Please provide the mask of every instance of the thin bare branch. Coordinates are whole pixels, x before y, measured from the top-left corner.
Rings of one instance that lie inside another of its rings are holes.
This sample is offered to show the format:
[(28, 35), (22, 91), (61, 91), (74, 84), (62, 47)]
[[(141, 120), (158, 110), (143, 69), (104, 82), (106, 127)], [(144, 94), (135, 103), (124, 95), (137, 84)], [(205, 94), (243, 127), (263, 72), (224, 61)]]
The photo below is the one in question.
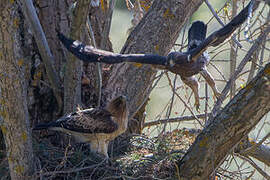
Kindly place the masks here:
[[(260, 64), (262, 67), (264, 55), (265, 50), (264, 46), (265, 48), (266, 40), (266, 36), (263, 40), (262, 45), (263, 49), (262, 47), (261, 54), (259, 62), (259, 66)], [(270, 9), (269, 9), (266, 20), (266, 22), (269, 22), (270, 20)], [(262, 69), (262, 68), (263, 67), (259, 68)]]
[(236, 78), (242, 71), (247, 63), (251, 60), (252, 56), (254, 53), (261, 45), (262, 40), (269, 34), (270, 30), (270, 25), (268, 25), (265, 29), (255, 41), (238, 66), (235, 72), (231, 77), (224, 88), (222, 92), (222, 95), (220, 96), (213, 109), (212, 112), (211, 116), (214, 117), (218, 112), (222, 104), (222, 103), (225, 99), (225, 98), (231, 87), (232, 81), (234, 81)]
[(248, 157), (243, 156), (239, 155), (236, 156), (248, 162), (250, 163), (248, 164), (251, 164), (262, 176), (268, 180), (270, 180), (270, 176), (256, 164), (253, 160)]
[(49, 80), (55, 96), (58, 104), (58, 112), (60, 112), (62, 107), (62, 102), (60, 81), (58, 76), (54, 68), (54, 58), (51, 51), (47, 41), (46, 37), (39, 20), (35, 9), (33, 5), (33, 4), (32, 0), (24, 0), (26, 1), (21, 1), (24, 14), (27, 19), (33, 33), (36, 42), (43, 61), (46, 69), (47, 75)]
[[(100, 63), (99, 62), (95, 65), (97, 65), (96, 70), (97, 68), (97, 81), (96, 79), (98, 86), (98, 100), (97, 107), (100, 107), (101, 102), (101, 98), (102, 90), (101, 92), (102, 86), (102, 68)], [(93, 43), (94, 47), (97, 48), (96, 42), (94, 34), (91, 23), (89, 16), (87, 16), (87, 21), (89, 33)]]
[(200, 119), (205, 117), (205, 114), (200, 114), (196, 115), (196, 117), (194, 116), (184, 116), (173, 118), (163, 119), (147, 122), (143, 124), (144, 128), (147, 127), (158, 125), (166, 123), (173, 123), (177, 122), (190, 121), (196, 120), (197, 118), (201, 118)]
[(267, 64), (263, 70), (259, 72), (255, 78), (232, 99), (214, 119), (203, 130), (197, 137), (195, 141), (183, 158), (178, 163), (180, 171), (180, 176), (184, 179), (207, 179), (215, 170), (220, 164), (224, 162), (226, 156), (230, 153), (237, 143), (241, 141), (260, 121), (270, 110), (270, 88), (268, 88), (270, 83), (270, 64)]
[[(234, 74), (235, 72), (237, 57), (237, 53), (238, 47), (237, 49), (236, 45), (234, 41), (231, 42), (230, 59), (231, 60), (230, 63), (230, 74)], [(232, 2), (232, 17), (234, 17), (237, 13), (237, 2), (238, 1), (234, 0)], [(231, 98), (235, 95), (236, 89), (235, 85), (235, 81), (232, 81), (231, 88), (230, 98)]]
[[(166, 72), (166, 76), (168, 80), (170, 88), (174, 90), (172, 91), (175, 92), (176, 90), (176, 86), (177, 74), (174, 75), (174, 79), (173, 83), (172, 83), (170, 78), (168, 74), (168, 72)], [(171, 100), (169, 107), (167, 108), (166, 117), (168, 120), (171, 114), (172, 109), (175, 97), (175, 93), (172, 93), (172, 96), (170, 102)], [(167, 123), (165, 123), (163, 128), (160, 134), (163, 134), (165, 132), (167, 125)]]
[(259, 52), (261, 48), (261, 45), (254, 53), (253, 57), (251, 61), (251, 66), (249, 74), (247, 81), (247, 83), (249, 83), (253, 77), (255, 73), (255, 71), (257, 68), (256, 69), (257, 65), (257, 62), (259, 54)]
[(161, 74), (154, 78), (150, 81), (152, 85), (152, 81), (156, 80), (154, 84), (152, 86), (148, 91), (146, 94), (146, 95), (142, 102), (137, 108), (134, 112), (130, 117), (130, 119), (134, 118), (134, 117), (137, 113), (142, 107), (146, 102), (148, 98), (149, 100), (149, 96), (152, 91), (158, 84), (158, 83), (162, 77), (165, 72), (162, 72)]
[[(223, 28), (225, 25), (219, 17), (216, 12), (212, 6), (209, 2), (208, 0), (205, 0), (205, 2), (208, 7), (213, 15), (216, 19), (222, 26)], [(242, 48), (242, 46), (238, 40), (236, 38), (234, 34), (232, 37), (232, 38), (235, 43), (241, 48)]]

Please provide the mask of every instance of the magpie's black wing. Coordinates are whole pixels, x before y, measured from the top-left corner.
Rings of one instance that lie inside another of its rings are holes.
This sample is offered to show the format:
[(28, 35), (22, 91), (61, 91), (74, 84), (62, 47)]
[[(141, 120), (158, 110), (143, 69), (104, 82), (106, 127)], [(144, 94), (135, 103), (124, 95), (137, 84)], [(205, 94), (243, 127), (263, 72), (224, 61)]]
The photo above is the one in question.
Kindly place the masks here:
[(84, 44), (77, 40), (73, 40), (66, 37), (61, 33), (57, 31), (58, 35), (58, 38), (67, 49), (78, 58), (83, 61), (88, 62), (100, 62), (110, 64), (125, 62), (135, 62), (144, 64), (165, 65), (166, 63), (166, 57), (153, 54), (122, 54), (114, 53), (107, 51), (97, 49), (91, 46), (84, 45)]
[(213, 33), (208, 37), (200, 44), (195, 48), (193, 49), (191, 49), (187, 52), (184, 54), (188, 54), (191, 61), (195, 61), (198, 57), (200, 57), (205, 50), (210, 46), (216, 46), (223, 42), (247, 19), (249, 12), (249, 8), (253, 8), (253, 9), (258, 6), (258, 5), (257, 1), (255, 6), (254, 1), (255, 0), (251, 0), (249, 4), (235, 17), (226, 25), (224, 27)]

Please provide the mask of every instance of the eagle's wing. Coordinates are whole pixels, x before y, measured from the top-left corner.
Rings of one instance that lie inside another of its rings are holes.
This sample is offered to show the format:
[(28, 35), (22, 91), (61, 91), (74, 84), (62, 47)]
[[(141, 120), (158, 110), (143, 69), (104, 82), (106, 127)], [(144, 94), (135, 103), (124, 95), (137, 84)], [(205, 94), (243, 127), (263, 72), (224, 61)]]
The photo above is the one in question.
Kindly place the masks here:
[[(258, 1), (254, 2), (254, 0), (251, 0), (249, 4), (236, 16), (226, 25), (222, 28), (217, 31), (214, 32), (209, 36), (205, 39), (206, 28), (207, 27), (202, 25), (205, 23), (200, 22), (196, 23), (194, 27), (191, 27), (190, 31), (189, 32), (189, 46), (188, 51), (183, 53), (181, 52), (172, 52), (168, 54), (167, 59), (167, 63), (170, 67), (174, 67), (175, 63), (180, 65), (184, 63), (187, 63), (197, 61), (198, 59), (205, 51), (209, 46), (216, 46), (223, 42), (246, 20), (249, 14), (249, 10), (250, 8), (254, 9), (258, 7), (259, 3)], [(195, 41), (191, 41), (195, 39)]]
[(152, 54), (120, 54), (102, 50), (94, 48), (95, 47), (85, 45), (81, 42), (77, 40), (73, 40), (66, 37), (61, 33), (57, 31), (58, 37), (59, 39), (66, 48), (79, 59), (86, 62), (99, 62), (111, 64), (125, 62), (134, 62), (146, 64), (165, 65), (166, 63), (166, 58), (167, 57), (158, 55)]
[[(198, 45), (196, 48), (189, 50), (189, 51), (185, 53), (188, 54), (191, 61), (194, 61), (203, 54), (204, 51), (210, 46), (216, 46), (223, 42), (240, 26), (247, 18), (249, 14), (249, 8), (255, 8), (253, 0), (251, 0), (249, 4), (236, 16), (226, 25), (222, 28), (217, 31), (214, 32)], [(256, 8), (258, 4), (259, 3), (256, 3)]]
[(37, 125), (33, 130), (60, 128), (81, 133), (111, 133), (117, 130), (118, 129), (118, 125), (113, 121), (111, 113), (104, 109), (92, 108), (93, 109), (80, 110), (63, 117), (55, 121), (44, 124)]
[(188, 51), (194, 49), (206, 39), (207, 25), (203, 23), (205, 22), (199, 21), (195, 21), (197, 22), (192, 23), (192, 25), (189, 30), (188, 33)]
[(88, 62), (99, 62), (111, 64), (125, 62), (135, 62), (145, 64), (150, 64), (166, 66), (174, 66), (174, 64), (182, 64), (183, 62), (196, 61), (204, 52), (209, 46), (216, 46), (223, 42), (227, 38), (247, 19), (249, 12), (249, 8), (255, 8), (258, 6), (259, 2), (256, 1), (254, 6), (254, 0), (250, 0), (252, 1), (235, 17), (234, 17), (232, 21), (219, 30), (212, 33), (209, 37), (204, 40), (195, 48), (190, 49), (184, 53), (178, 52), (174, 52), (170, 53), (167, 57), (153, 54), (122, 54), (114, 53), (97, 49), (91, 46), (87, 46), (80, 42), (80, 41), (69, 39), (59, 32), (57, 32), (59, 39), (66, 48), (78, 58), (83, 61)]

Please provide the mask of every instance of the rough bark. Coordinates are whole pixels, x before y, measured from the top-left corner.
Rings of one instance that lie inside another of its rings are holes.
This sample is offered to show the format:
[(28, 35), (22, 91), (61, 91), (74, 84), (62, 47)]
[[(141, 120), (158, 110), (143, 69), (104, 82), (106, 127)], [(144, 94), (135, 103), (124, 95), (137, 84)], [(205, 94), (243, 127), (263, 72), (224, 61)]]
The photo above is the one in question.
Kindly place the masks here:
[(0, 4), (0, 43), (1, 41), (0, 50), (0, 85), (1, 89), (0, 91), (1, 115), (3, 118), (3, 124), (1, 125), (1, 129), (4, 136), (11, 178), (13, 180), (31, 179), (31, 176), (34, 170), (33, 165), (33, 160), (32, 139), (29, 124), (29, 116), (26, 99), (27, 97), (27, 82), (25, 80), (27, 64), (29, 60), (24, 54), (22, 46), (23, 46), (23, 37), (25, 34), (23, 27), (24, 27), (24, 23), (22, 14), (16, 1), (6, 1)]
[[(94, 7), (90, 6), (89, 15), (89, 19), (91, 23), (94, 35), (96, 46), (104, 50), (113, 51), (112, 44), (109, 38), (109, 33), (105, 32), (110, 28), (110, 24), (106, 24), (111, 21), (112, 15), (111, 10), (107, 1), (103, 1), (104, 6)], [(85, 107), (93, 107), (97, 105), (99, 91), (98, 86), (99, 83), (96, 81), (98, 80), (97, 65), (94, 63), (84, 63), (83, 69), (82, 96), (82, 101)], [(108, 79), (110, 75), (111, 69), (111, 65), (101, 64), (102, 68), (102, 86), (104, 87), (108, 83)], [(106, 105), (105, 98), (102, 97), (101, 105), (104, 106)], [(91, 39), (91, 45), (94, 45), (92, 38)]]
[(72, 0), (55, 1), (51, 1), (35, 0), (34, 3), (35, 7), (37, 10), (38, 16), (41, 24), (46, 35), (47, 40), (50, 48), (54, 57), (55, 62), (54, 63), (56, 72), (57, 72), (60, 77), (60, 79), (63, 79), (63, 71), (64, 67), (63, 62), (64, 64), (67, 57), (66, 53), (62, 50), (61, 43), (57, 40), (55, 29), (57, 29), (64, 33), (64, 34), (68, 34), (70, 31), (71, 17), (71, 12), (68, 10), (71, 4)]
[[(82, 63), (76, 59), (73, 55), (69, 54), (67, 60), (67, 62), (65, 66), (64, 87), (64, 113), (68, 113), (73, 111), (76, 110), (77, 106), (81, 104), (81, 85), (82, 67)], [(81, 39), (80, 36), (84, 37), (86, 20), (88, 14), (89, 8), (89, 1), (87, 0), (78, 0), (77, 3), (74, 13), (72, 21), (70, 36), (76, 39)]]
[(226, 157), (241, 140), (244, 137), (249, 133), (266, 113), (270, 111), (270, 64), (267, 64), (263, 70), (243, 89), (232, 99), (214, 119), (202, 132), (196, 139), (195, 141), (183, 158), (178, 163), (181, 179), (208, 179), (209, 177), (220, 164), (224, 161)]
[(111, 22), (112, 14), (110, 14), (110, 12), (109, 5), (107, 1), (104, 1), (104, 6), (94, 7), (91, 6), (89, 14), (90, 19), (94, 33), (96, 43), (97, 47), (105, 50), (112, 51), (112, 45), (110, 41), (108, 32), (104, 32), (105, 28), (107, 31), (108, 29), (104, 27), (109, 25), (107, 23)]
[[(31, 60), (32, 65), (31, 68), (31, 77), (27, 77), (27, 80), (30, 81), (30, 85), (28, 88), (28, 106), (30, 114), (32, 124), (34, 125), (43, 122), (47, 122), (58, 118), (60, 114), (57, 112), (56, 101), (53, 95), (51, 86), (47, 86), (51, 83), (50, 82), (46, 74), (47, 71), (44, 64), (43, 59), (40, 55), (39, 50), (34, 41), (33, 48), (27, 48), (30, 49), (29, 57)], [(60, 78), (60, 82), (59, 86), (63, 89), (63, 83), (64, 72), (67, 54), (61, 46), (61, 43), (57, 40), (55, 29), (57, 29), (64, 33), (69, 33), (71, 21), (68, 9), (71, 3), (71, 0), (57, 1), (51, 1), (35, 0), (34, 3), (39, 20), (42, 26), (44, 32), (46, 36), (49, 46), (54, 58), (54, 66), (56, 73)], [(32, 40), (33, 37), (25, 37), (27, 42)], [(63, 95), (63, 92), (61, 88), (61, 95)]]
[[(150, 53), (162, 55), (167, 55), (175, 42), (183, 25), (188, 19), (197, 9), (203, 1), (201, 0), (166, 0), (168, 1), (160, 0), (155, 0), (151, 7), (144, 17), (131, 33), (122, 49), (121, 53), (127, 54), (128, 53)], [(130, 114), (133, 114), (143, 102), (143, 101), (149, 94), (148, 92), (152, 84), (151, 80), (156, 73), (156, 71), (148, 65), (145, 65), (138, 67), (133, 64), (119, 64), (114, 67), (105, 90), (108, 98), (107, 101), (119, 95), (126, 95), (128, 99), (129, 103)], [(129, 123), (132, 128), (131, 133), (138, 133), (141, 131), (143, 118), (138, 118), (138, 116), (143, 117), (142, 114), (145, 110), (140, 110), (141, 114), (137, 114), (137, 123)]]
[(44, 64), (46, 68), (47, 76), (53, 91), (58, 103), (58, 108), (60, 113), (62, 106), (62, 100), (60, 88), (60, 81), (58, 76), (54, 68), (54, 58), (52, 54), (43, 30), (34, 7), (33, 4), (32, 0), (23, 0), (25, 1), (21, 1), (22, 7), (24, 14), (25, 18), (27, 19), (32, 32), (38, 47), (41, 56), (43, 60)]

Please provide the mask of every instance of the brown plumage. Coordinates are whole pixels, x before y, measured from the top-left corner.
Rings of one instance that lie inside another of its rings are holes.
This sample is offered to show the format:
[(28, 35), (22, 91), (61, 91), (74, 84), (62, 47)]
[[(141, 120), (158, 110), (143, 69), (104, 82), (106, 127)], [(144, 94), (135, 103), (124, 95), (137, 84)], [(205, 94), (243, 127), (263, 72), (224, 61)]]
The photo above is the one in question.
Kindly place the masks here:
[(91, 145), (91, 150), (105, 155), (107, 158), (109, 153), (107, 153), (109, 141), (113, 140), (113, 139), (121, 134), (126, 131), (128, 122), (128, 111), (126, 101), (126, 99), (123, 95), (114, 99), (109, 103), (105, 109), (99, 108), (94, 108), (76, 111), (55, 121), (35, 126), (33, 130), (37, 130), (46, 129), (59, 131), (67, 133), (73, 135), (78, 141), (83, 142), (89, 142)]
[[(199, 109), (200, 104), (199, 97), (199, 83), (195, 75), (199, 73), (201, 74), (212, 89), (216, 98), (220, 97), (220, 92), (218, 91), (214, 80), (212, 76), (208, 70), (207, 71), (207, 66), (210, 60), (209, 54), (206, 51), (202, 52), (200, 56), (197, 56), (197, 59), (188, 61), (184, 60), (179, 60), (182, 59), (177, 57), (182, 55), (178, 52), (171, 53), (168, 57), (168, 61), (173, 64), (169, 66), (168, 65), (167, 69), (172, 72), (176, 74), (179, 74), (183, 82), (191, 88), (194, 94), (195, 98), (195, 106), (198, 111)], [(188, 51), (192, 51), (198, 47), (205, 41), (207, 29), (207, 25), (205, 24), (201, 21), (197, 21), (192, 24), (192, 25), (189, 30), (188, 35)], [(178, 61), (178, 63), (173, 62), (176, 58)]]

